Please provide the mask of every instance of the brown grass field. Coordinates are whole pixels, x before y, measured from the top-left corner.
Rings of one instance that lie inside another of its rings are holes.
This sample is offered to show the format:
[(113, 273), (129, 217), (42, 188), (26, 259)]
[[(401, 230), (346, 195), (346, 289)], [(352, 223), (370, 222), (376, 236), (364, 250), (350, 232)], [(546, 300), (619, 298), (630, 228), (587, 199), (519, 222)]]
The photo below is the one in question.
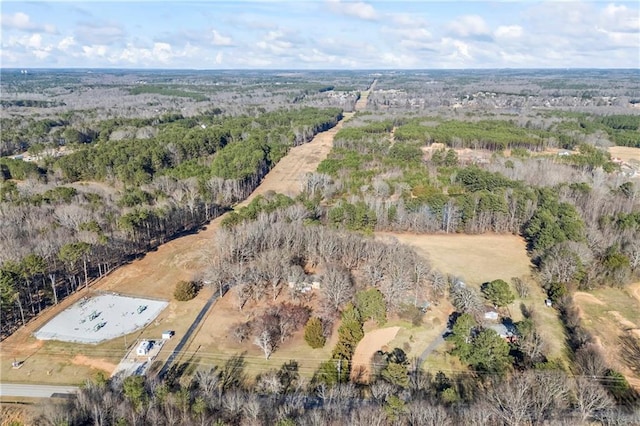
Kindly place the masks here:
[[(337, 323), (335, 326), (332, 335), (323, 348), (313, 349), (307, 345), (304, 340), (302, 327), (291, 338), (280, 344), (267, 361), (262, 350), (249, 339), (240, 343), (231, 336), (230, 330), (233, 325), (250, 320), (258, 315), (272, 303), (278, 304), (290, 300), (284, 292), (274, 301), (256, 303), (252, 301), (248, 302), (241, 312), (234, 304), (234, 297), (233, 292), (229, 292), (213, 306), (208, 316), (202, 324), (200, 329), (186, 348), (178, 362), (187, 362), (191, 359), (202, 368), (206, 368), (221, 364), (232, 356), (242, 354), (247, 364), (246, 372), (252, 377), (269, 369), (277, 369), (284, 363), (290, 360), (298, 361), (300, 374), (305, 377), (310, 378), (321, 362), (330, 358), (331, 352), (337, 341)], [(307, 303), (312, 309), (317, 305), (315, 297)]]
[[(160, 360), (166, 357), (178, 342), (180, 336), (184, 334), (210, 295), (210, 290), (205, 290), (193, 300), (188, 302), (176, 302), (173, 298), (173, 291), (176, 283), (181, 280), (189, 280), (207, 264), (211, 241), (223, 217), (218, 217), (196, 233), (180, 237), (162, 245), (145, 256), (119, 268), (107, 276), (93, 283), (89, 289), (81, 291), (69, 297), (56, 306), (51, 307), (0, 344), (0, 376), (3, 381), (24, 383), (77, 384), (101, 370), (111, 373), (125, 352), (125, 337), (94, 346), (51, 341), (43, 342), (32, 337), (32, 333), (66, 308), (84, 296), (96, 291), (111, 291), (129, 295), (152, 297), (170, 300), (169, 305), (154, 322), (143, 330), (126, 337), (129, 347), (136, 338), (158, 338), (164, 329), (174, 329), (177, 337), (164, 346), (158, 358)], [(348, 113), (338, 125), (328, 131), (320, 133), (309, 143), (293, 148), (274, 168), (265, 178), (259, 187), (239, 207), (246, 205), (255, 196), (271, 191), (294, 195), (302, 191), (301, 185), (307, 172), (314, 171), (331, 149), (333, 138), (344, 122), (354, 115)], [(10, 366), (14, 359), (24, 361), (23, 367), (16, 370)], [(306, 353), (308, 348), (300, 348), (300, 354)]]
[(573, 298), (580, 311), (583, 325), (596, 337), (596, 341), (603, 347), (608, 360), (615, 369), (623, 373), (634, 387), (640, 390), (640, 376), (634, 375), (621, 357), (619, 337), (628, 333), (640, 338), (640, 281), (622, 288), (603, 288), (588, 292), (575, 292)]
[(640, 162), (640, 148), (627, 147), (621, 146), (615, 146), (607, 148), (612, 157), (621, 159), (627, 162), (633, 161)]
[(508, 281), (513, 277), (522, 277), (529, 276), (531, 271), (530, 259), (527, 255), (525, 241), (520, 237), (508, 234), (483, 234), (479, 235), (451, 234), (421, 235), (415, 234), (381, 232), (376, 234), (380, 239), (393, 238), (414, 248), (417, 253), (428, 259), (433, 268), (444, 274), (448, 274), (462, 278), (464, 282), (474, 285), (479, 285), (485, 282), (500, 278)]
[[(525, 299), (518, 298), (506, 308), (507, 315), (515, 321), (522, 320), (521, 303), (535, 311), (535, 324), (546, 342), (548, 357), (567, 363), (566, 339), (563, 326), (556, 310), (547, 308), (544, 303), (546, 296), (542, 288), (532, 279), (530, 259), (527, 255), (525, 241), (520, 237), (508, 234), (488, 234), (474, 235), (456, 234), (424, 235), (382, 232), (375, 235), (384, 240), (395, 239), (414, 248), (418, 254), (429, 260), (433, 268), (441, 272), (462, 278), (467, 284), (479, 289), (482, 283), (496, 279), (503, 279), (509, 283), (514, 276), (528, 283), (531, 294)], [(440, 307), (440, 312), (434, 317), (444, 325), (449, 314), (453, 312), (453, 308), (448, 302)], [(430, 339), (420, 347), (424, 348), (437, 334), (436, 330), (424, 338)], [(433, 356), (427, 357), (426, 367), (435, 361)], [(409, 342), (396, 339), (395, 346)], [(441, 312), (446, 305), (451, 311)], [(401, 331), (398, 336), (406, 334)]]

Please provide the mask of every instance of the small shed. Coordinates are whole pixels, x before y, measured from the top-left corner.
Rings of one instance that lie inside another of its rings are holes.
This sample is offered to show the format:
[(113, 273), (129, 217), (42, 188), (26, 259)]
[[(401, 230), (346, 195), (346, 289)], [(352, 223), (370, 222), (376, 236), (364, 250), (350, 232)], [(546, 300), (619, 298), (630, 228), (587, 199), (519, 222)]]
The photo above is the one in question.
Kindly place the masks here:
[(144, 356), (148, 354), (152, 346), (152, 342), (145, 340), (143, 340), (139, 345), (136, 350), (136, 354), (139, 356)]
[(498, 320), (499, 315), (498, 314), (496, 311), (492, 310), (484, 313), (484, 318), (488, 320), (492, 320), (494, 321)]
[(176, 333), (172, 330), (165, 330), (167, 331), (163, 331), (162, 335), (162, 339), (166, 340), (171, 339), (174, 335)]

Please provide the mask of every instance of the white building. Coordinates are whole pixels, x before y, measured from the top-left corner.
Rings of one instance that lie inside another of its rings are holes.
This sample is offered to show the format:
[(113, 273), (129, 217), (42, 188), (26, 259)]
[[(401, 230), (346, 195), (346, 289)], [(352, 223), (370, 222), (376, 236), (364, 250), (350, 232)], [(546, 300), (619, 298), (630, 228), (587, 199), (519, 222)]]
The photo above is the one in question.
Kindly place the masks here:
[(146, 340), (142, 340), (136, 350), (137, 356), (146, 356), (149, 352), (152, 346), (152, 342)]

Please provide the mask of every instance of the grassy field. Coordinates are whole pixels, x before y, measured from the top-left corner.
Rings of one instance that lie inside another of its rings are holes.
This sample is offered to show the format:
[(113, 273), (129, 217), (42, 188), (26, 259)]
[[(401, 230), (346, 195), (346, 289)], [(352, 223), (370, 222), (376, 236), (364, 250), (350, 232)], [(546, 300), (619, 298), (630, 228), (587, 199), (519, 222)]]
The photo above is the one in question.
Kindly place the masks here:
[(509, 234), (483, 234), (479, 235), (449, 234), (425, 235), (381, 232), (375, 234), (382, 239), (395, 238), (400, 242), (412, 246), (421, 255), (430, 261), (432, 268), (439, 270), (442, 274), (448, 274), (462, 278), (468, 284), (477, 285), (499, 278), (508, 281), (513, 277), (519, 277), (528, 276), (531, 271), (531, 264), (526, 252), (526, 246), (524, 240), (520, 237)]
[(628, 162), (633, 161), (640, 162), (640, 148), (627, 147), (621, 146), (615, 146), (607, 148), (612, 157), (621, 159)]
[(428, 356), (422, 366), (426, 371), (434, 375), (439, 372), (443, 372), (449, 377), (458, 374), (462, 374), (472, 372), (466, 365), (461, 362), (457, 356), (450, 355), (449, 352), (452, 348), (452, 344), (446, 341), (445, 344), (436, 349), (430, 356)]
[[(544, 303), (546, 296), (543, 290), (532, 278), (530, 260), (527, 255), (525, 241), (520, 237), (508, 234), (492, 234), (470, 235), (459, 234), (439, 235), (422, 235), (384, 232), (375, 234), (384, 241), (393, 238), (412, 247), (421, 255), (430, 261), (432, 267), (443, 273), (462, 278), (469, 285), (479, 289), (482, 283), (496, 279), (502, 279), (510, 283), (512, 277), (517, 277), (529, 284), (530, 294), (526, 299), (517, 298), (513, 303), (506, 307), (505, 312), (514, 321), (519, 321), (523, 318), (521, 304), (536, 311), (535, 319), (536, 325), (546, 344), (549, 358), (558, 359), (567, 362), (566, 338), (563, 326), (556, 310), (547, 308)], [(440, 314), (439, 321), (446, 321), (446, 317), (454, 310), (449, 304), (451, 311)], [(435, 357), (429, 356), (428, 361), (433, 364)], [(434, 335), (428, 334), (425, 339), (433, 339)], [(403, 336), (402, 332), (397, 336)], [(428, 345), (429, 341), (424, 346)]]
[[(231, 335), (231, 327), (235, 324), (249, 320), (266, 308), (269, 304), (263, 302), (259, 305), (253, 302), (248, 302), (241, 312), (234, 304), (234, 296), (232, 292), (228, 292), (222, 299), (218, 300), (178, 361), (185, 362), (192, 358), (192, 362), (201, 368), (207, 368), (222, 364), (233, 355), (243, 354), (247, 365), (247, 373), (252, 377), (268, 369), (276, 369), (289, 360), (298, 360), (300, 374), (309, 378), (313, 375), (320, 363), (330, 358), (332, 350), (337, 340), (337, 323), (335, 326), (332, 335), (323, 348), (313, 349), (304, 341), (302, 328), (278, 347), (267, 361), (262, 350), (249, 339), (241, 343), (234, 339)], [(289, 300), (282, 294), (275, 302), (280, 303)], [(313, 298), (309, 304), (313, 308), (316, 304)]]
[(597, 342), (603, 347), (610, 363), (629, 378), (640, 385), (640, 377), (634, 376), (632, 371), (628, 369), (620, 355), (620, 346), (619, 337), (626, 333), (631, 333), (640, 339), (640, 282), (621, 288), (603, 288), (588, 292), (575, 292), (574, 301), (580, 310), (583, 324), (596, 338)]

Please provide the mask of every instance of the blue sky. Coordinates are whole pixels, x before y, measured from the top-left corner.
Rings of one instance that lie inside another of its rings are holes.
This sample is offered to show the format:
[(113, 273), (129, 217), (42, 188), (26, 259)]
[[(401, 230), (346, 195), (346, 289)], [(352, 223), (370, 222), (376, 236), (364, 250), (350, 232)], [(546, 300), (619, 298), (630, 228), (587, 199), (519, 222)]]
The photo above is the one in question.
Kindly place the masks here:
[(402, 69), (477, 68), (565, 68), (569, 67), (640, 68), (640, 2), (560, 1), (551, 2), (517, 1), (376, 1), (318, 0), (296, 1), (91, 1), (21, 1), (4, 0), (0, 3), (1, 23), (1, 67), (162, 68), (218, 69)]

